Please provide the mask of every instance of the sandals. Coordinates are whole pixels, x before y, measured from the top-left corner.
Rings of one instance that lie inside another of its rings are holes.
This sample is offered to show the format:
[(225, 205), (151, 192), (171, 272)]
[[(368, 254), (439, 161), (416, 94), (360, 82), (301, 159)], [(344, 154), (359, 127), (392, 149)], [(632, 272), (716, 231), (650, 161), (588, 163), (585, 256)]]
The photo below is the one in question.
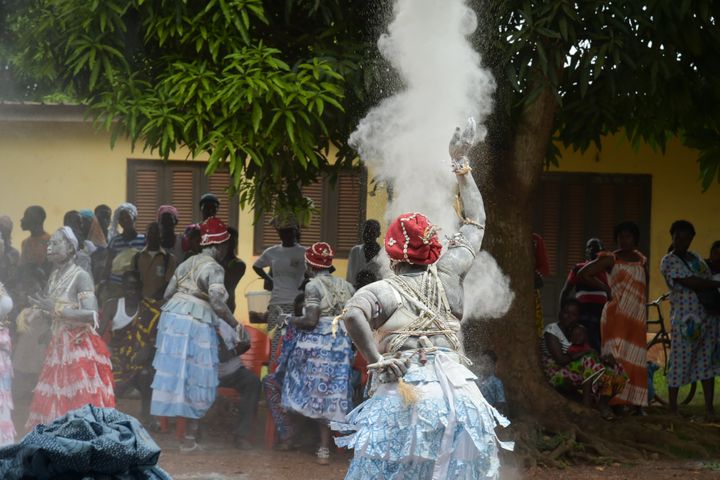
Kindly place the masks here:
[(182, 452), (185, 453), (196, 451), (202, 449), (200, 445), (196, 442), (195, 437), (186, 436), (178, 449)]
[(320, 465), (329, 465), (330, 463), (330, 455), (329, 448), (321, 447), (317, 449), (316, 456), (316, 462)]

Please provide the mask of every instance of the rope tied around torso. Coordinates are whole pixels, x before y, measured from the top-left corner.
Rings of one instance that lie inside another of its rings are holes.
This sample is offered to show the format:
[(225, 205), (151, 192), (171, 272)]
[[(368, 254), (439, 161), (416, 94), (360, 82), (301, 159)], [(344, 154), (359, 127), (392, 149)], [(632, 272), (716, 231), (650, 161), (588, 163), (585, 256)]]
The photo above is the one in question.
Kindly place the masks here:
[(394, 353), (400, 351), (410, 338), (419, 338), (443, 335), (453, 350), (457, 352), (461, 351), (462, 347), (455, 328), (450, 324), (458, 322), (451, 311), (443, 285), (438, 276), (436, 266), (432, 264), (422, 275), (419, 282), (415, 281), (410, 277), (399, 275), (386, 280), (389, 285), (400, 294), (404, 302), (397, 308), (405, 308), (411, 310), (417, 315), (415, 319), (400, 329), (389, 332), (392, 337), (387, 346), (387, 352)]

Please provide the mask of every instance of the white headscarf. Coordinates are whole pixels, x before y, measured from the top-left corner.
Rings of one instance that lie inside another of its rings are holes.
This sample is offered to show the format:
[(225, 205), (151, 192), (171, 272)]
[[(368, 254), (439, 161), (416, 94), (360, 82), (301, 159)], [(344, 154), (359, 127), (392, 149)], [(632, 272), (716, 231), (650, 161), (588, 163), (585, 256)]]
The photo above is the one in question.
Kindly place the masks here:
[(130, 203), (126, 202), (117, 207), (113, 213), (112, 221), (108, 235), (108, 240), (112, 239), (113, 237), (117, 236), (118, 232), (119, 218), (121, 213), (124, 211), (128, 212), (133, 220), (134, 222), (137, 218), (138, 212), (136, 206)]
[(72, 246), (74, 250), (73, 253), (77, 252), (79, 247), (79, 243), (77, 238), (70, 227), (64, 226), (60, 228), (59, 227), (58, 232), (62, 233), (68, 241)]

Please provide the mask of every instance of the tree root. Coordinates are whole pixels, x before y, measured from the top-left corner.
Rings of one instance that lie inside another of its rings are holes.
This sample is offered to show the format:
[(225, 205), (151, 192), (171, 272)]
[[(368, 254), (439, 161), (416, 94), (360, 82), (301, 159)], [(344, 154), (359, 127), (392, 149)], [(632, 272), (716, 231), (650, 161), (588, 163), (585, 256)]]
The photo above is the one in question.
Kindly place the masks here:
[(542, 423), (530, 418), (515, 419), (511, 427), (517, 450), (511, 455), (513, 463), (528, 468), (540, 465), (559, 469), (573, 463), (589, 463), (603, 465), (614, 463), (631, 464), (657, 457), (674, 459), (683, 458), (700, 459), (720, 456), (720, 430), (717, 426), (694, 423), (690, 421), (662, 415), (643, 417), (626, 417), (611, 423), (602, 420), (591, 412), (586, 411), (584, 416), (571, 418), (569, 414), (552, 419), (544, 419)]

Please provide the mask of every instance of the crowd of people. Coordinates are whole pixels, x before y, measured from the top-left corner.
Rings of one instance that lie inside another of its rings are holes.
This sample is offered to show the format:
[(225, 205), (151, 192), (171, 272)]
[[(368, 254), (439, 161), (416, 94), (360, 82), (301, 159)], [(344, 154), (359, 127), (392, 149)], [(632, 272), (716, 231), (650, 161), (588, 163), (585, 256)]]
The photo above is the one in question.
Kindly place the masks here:
[[(356, 448), (347, 478), (388, 478), (398, 473), (416, 478), (473, 478), (498, 474), (497, 446), (511, 447), (496, 440), (495, 425), (508, 423), (480, 391), (502, 410), (506, 402), (500, 380), (494, 375), (495, 353), (482, 351), (478, 376), (472, 373), (459, 335), (463, 304), (463, 280), (480, 248), (484, 234), (485, 212), (465, 154), (472, 145), (475, 125), (470, 121), (467, 132), (453, 136), (451, 154), (464, 208), (462, 225), (443, 250), (434, 225), (421, 213), (402, 214), (389, 225), (383, 248), (379, 243), (380, 223), (371, 219), (364, 224), (362, 243), (351, 250), (347, 280), (333, 275), (334, 247), (322, 241), (305, 248), (300, 243), (300, 230), (294, 217), (276, 217), (273, 221), (281, 243), (265, 250), (252, 265), (272, 294), (266, 317), (272, 348), (269, 372), (263, 383), (269, 410), (274, 420), (281, 448), (292, 448), (300, 439), (299, 417), (315, 425), (318, 441), (317, 462), (328, 465), (333, 431), (338, 445)], [(66, 212), (62, 226), (51, 235), (44, 230), (45, 212), (39, 205), (27, 208), (20, 225), (29, 233), (19, 252), (11, 246), (12, 220), (0, 216), (0, 401), (0, 444), (13, 443), (12, 399), (31, 402), (25, 429), (48, 423), (86, 405), (114, 407), (117, 398), (134, 389), (139, 393), (142, 423), (152, 427), (158, 418), (184, 418), (186, 427), (180, 450), (198, 450), (200, 423), (214, 403), (220, 386), (240, 391), (241, 417), (233, 433), (236, 447), (249, 448), (248, 434), (261, 391), (260, 378), (244, 367), (240, 356), (252, 346), (248, 330), (234, 318), (234, 292), (246, 266), (236, 255), (238, 234), (217, 217), (219, 200), (210, 193), (200, 199), (201, 220), (177, 234), (178, 212), (172, 205), (161, 206), (143, 234), (136, 230), (137, 210), (132, 204)], [(370, 372), (367, 390), (361, 388), (352, 367), (359, 362), (363, 373)]]
[[(617, 249), (607, 252), (599, 239), (591, 238), (586, 242), (585, 260), (571, 268), (561, 294), (559, 320), (545, 326), (542, 338), (542, 357), (545, 374), (553, 386), (565, 392), (581, 392), (585, 403), (597, 405), (605, 418), (610, 419), (620, 412), (641, 415), (651, 399), (648, 394), (652, 376), (648, 374), (647, 329), (646, 309), (649, 273), (646, 257), (638, 249), (640, 228), (632, 222), (622, 222), (614, 228)], [(703, 386), (706, 415), (708, 419), (714, 418), (714, 380), (720, 373), (720, 268), (720, 240), (712, 243), (709, 259), (688, 250), (695, 235), (695, 227), (689, 221), (679, 220), (670, 226), (671, 245), (660, 263), (659, 269), (668, 287), (671, 310), (670, 326), (672, 339), (667, 368), (669, 407), (672, 413), (678, 414), (678, 391), (681, 386), (700, 381)]]
[[(379, 246), (380, 223), (369, 219), (363, 227), (363, 243), (351, 249), (346, 280), (333, 276), (334, 249), (324, 241), (302, 247), (299, 227), (292, 217), (273, 219), (280, 243), (265, 250), (252, 265), (271, 293), (266, 319), (272, 347), (269, 372), (262, 382), (239, 358), (250, 346), (249, 335), (234, 317), (235, 289), (247, 268), (236, 255), (238, 233), (216, 217), (220, 200), (208, 193), (200, 199), (201, 220), (176, 234), (178, 211), (170, 205), (161, 206), (143, 234), (136, 231), (137, 210), (132, 204), (66, 212), (61, 227), (51, 235), (44, 230), (45, 212), (40, 206), (27, 207), (20, 224), (29, 234), (17, 251), (11, 244), (13, 221), (0, 215), (0, 445), (14, 442), (13, 401), (31, 401), (25, 428), (50, 421), (85, 404), (113, 407), (116, 399), (135, 389), (140, 395), (142, 422), (154, 428), (159, 417), (183, 417), (188, 423), (181, 450), (196, 450), (200, 422), (215, 401), (219, 385), (240, 391), (241, 414), (233, 433), (237, 448), (251, 448), (248, 438), (262, 390), (275, 425), (280, 450), (299, 444), (303, 417), (317, 424), (318, 463), (329, 464), (332, 429), (354, 433), (340, 442), (356, 448), (375, 434), (378, 409), (388, 409), (385, 393), (368, 401), (353, 371), (357, 354), (351, 336), (370, 365), (417, 387), (438, 376), (413, 367), (415, 359), (399, 352), (418, 351), (441, 358), (436, 345), (458, 352), (453, 327), (455, 292), (432, 291), (435, 258), (429, 238), (419, 249), (426, 258), (410, 258), (412, 247), (396, 251), (396, 238), (415, 228), (427, 233), (433, 226), (417, 213), (392, 223), (383, 248)], [(541, 345), (542, 365), (550, 384), (562, 391), (579, 393), (587, 406), (596, 406), (607, 420), (627, 411), (641, 416), (649, 402), (646, 340), (647, 258), (638, 250), (639, 228), (626, 221), (615, 227), (616, 250), (607, 252), (597, 237), (586, 241), (585, 260), (571, 268), (561, 294), (559, 320), (544, 326)], [(659, 268), (670, 290), (672, 346), (667, 371), (670, 409), (676, 414), (679, 387), (699, 380), (703, 386), (707, 417), (714, 417), (714, 378), (720, 374), (720, 322), (710, 294), (720, 288), (720, 241), (713, 243), (707, 260), (688, 250), (696, 233), (693, 224), (680, 219), (670, 227), (671, 245)], [(506, 401), (501, 381), (495, 375), (496, 353), (488, 349), (475, 356), (474, 383), (489, 404), (504, 412)], [(441, 339), (425, 346), (400, 320), (415, 318), (411, 326)], [(362, 324), (391, 339), (373, 347)], [(375, 465), (360, 458), (353, 468), (361, 473)], [(378, 289), (386, 285), (397, 294), (391, 298)], [(416, 441), (397, 439), (399, 449)]]
[[(16, 434), (12, 417), (13, 403), (30, 404), (25, 429), (49, 422), (87, 403), (100, 407), (114, 407), (116, 398), (134, 390), (140, 393), (142, 422), (154, 427), (158, 416), (182, 416), (191, 419), (187, 440), (193, 440), (196, 421), (213, 402), (216, 388), (220, 384), (239, 390), (243, 414), (235, 433), (237, 443), (245, 446), (260, 393), (260, 379), (244, 367), (238, 356), (250, 347), (246, 333), (233, 316), (235, 288), (245, 272), (245, 264), (236, 257), (237, 232), (215, 217), (220, 202), (212, 193), (201, 197), (202, 220), (177, 235), (178, 212), (171, 204), (159, 207), (156, 220), (142, 234), (136, 230), (137, 208), (128, 202), (113, 210), (103, 204), (92, 210), (71, 210), (63, 216), (63, 225), (51, 235), (45, 231), (46, 212), (41, 206), (28, 206), (19, 224), (29, 235), (18, 250), (12, 246), (13, 221), (6, 215), (0, 216), (0, 444), (12, 443)], [(218, 349), (219, 337), (224, 348)]]

